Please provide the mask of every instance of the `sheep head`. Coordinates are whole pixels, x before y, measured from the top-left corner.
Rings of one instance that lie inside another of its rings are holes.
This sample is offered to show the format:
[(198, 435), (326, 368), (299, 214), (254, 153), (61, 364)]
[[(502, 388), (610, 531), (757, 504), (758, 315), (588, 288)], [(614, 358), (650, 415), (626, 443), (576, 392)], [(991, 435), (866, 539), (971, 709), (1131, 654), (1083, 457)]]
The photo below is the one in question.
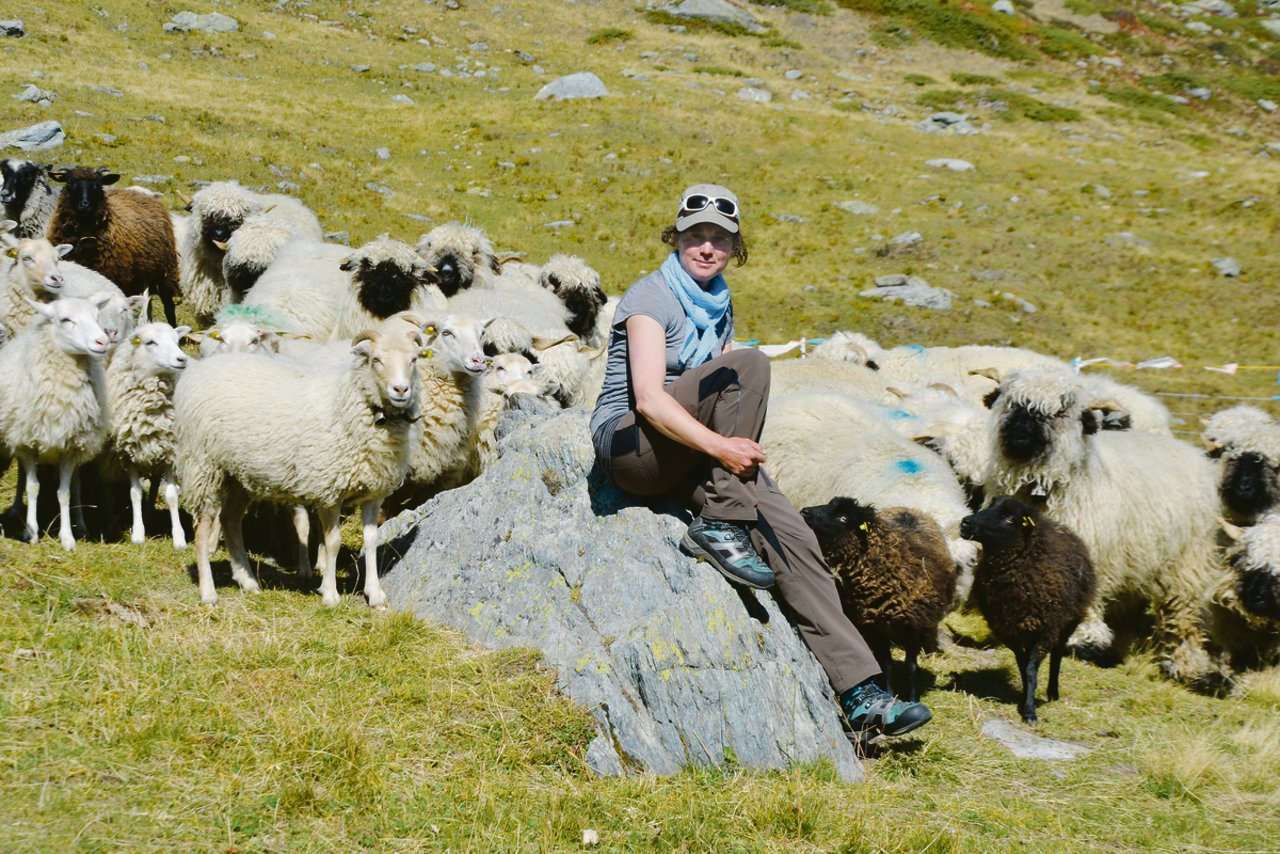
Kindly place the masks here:
[(440, 280), (436, 270), (406, 244), (383, 236), (363, 246), (340, 262), (339, 269), (351, 275), (358, 300), (363, 308), (375, 317), (383, 319), (410, 308), (416, 288), (438, 285)]
[(830, 500), (827, 504), (811, 506), (801, 509), (801, 516), (814, 532), (825, 557), (833, 567), (848, 565), (867, 550), (869, 539), (878, 526), (876, 510), (873, 506), (861, 504), (854, 498), (839, 496)]
[(106, 167), (90, 167), (77, 166), (69, 168), (61, 168), (50, 171), (50, 178), (66, 185), (58, 207), (80, 223), (96, 223), (105, 218), (107, 205), (105, 187), (115, 183), (120, 179), (120, 175), (109, 171)]
[(960, 524), (960, 533), (963, 538), (983, 544), (985, 554), (988, 550), (1005, 552), (1021, 550), (1031, 538), (1040, 518), (1039, 511), (1014, 497), (1003, 496), (997, 498), (986, 508), (963, 518)]
[(384, 334), (374, 330), (363, 331), (353, 339), (351, 351), (357, 362), (367, 367), (376, 388), (376, 401), (370, 400), (377, 421), (393, 418), (415, 421), (419, 416), (419, 399), (416, 367), (423, 341), (421, 334), (415, 329), (409, 329), (400, 334)]
[(450, 222), (438, 226), (422, 236), (414, 249), (435, 272), (438, 285), (446, 297), (451, 297), (460, 291), (471, 287), (482, 270), (496, 276), (501, 270), (501, 266), (495, 254), (493, 246), (483, 229), (456, 222)]

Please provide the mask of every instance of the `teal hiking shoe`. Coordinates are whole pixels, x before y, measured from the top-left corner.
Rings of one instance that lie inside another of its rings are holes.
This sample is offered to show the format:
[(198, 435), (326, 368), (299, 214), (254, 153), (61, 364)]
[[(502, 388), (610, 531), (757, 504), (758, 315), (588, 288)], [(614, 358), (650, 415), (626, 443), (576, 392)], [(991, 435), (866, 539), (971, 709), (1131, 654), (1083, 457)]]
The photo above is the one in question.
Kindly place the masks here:
[(927, 707), (918, 702), (900, 701), (881, 687), (874, 678), (844, 691), (840, 698), (840, 705), (854, 733), (866, 739), (879, 735), (897, 736), (910, 732), (931, 720), (931, 713)]
[(773, 587), (776, 581), (774, 574), (752, 545), (746, 524), (737, 522), (718, 520), (705, 520), (698, 515), (689, 526), (681, 541), (681, 547), (688, 554), (709, 561), (725, 578), (734, 583), (757, 589), (767, 589)]

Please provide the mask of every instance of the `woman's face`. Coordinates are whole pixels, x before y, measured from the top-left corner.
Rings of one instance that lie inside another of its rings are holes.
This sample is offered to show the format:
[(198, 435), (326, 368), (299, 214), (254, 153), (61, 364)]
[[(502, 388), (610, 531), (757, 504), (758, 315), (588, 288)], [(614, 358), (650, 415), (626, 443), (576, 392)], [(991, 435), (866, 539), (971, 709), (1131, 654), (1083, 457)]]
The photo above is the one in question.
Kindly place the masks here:
[(699, 285), (704, 286), (727, 268), (734, 244), (733, 235), (715, 223), (699, 223), (676, 235), (676, 251), (682, 267)]

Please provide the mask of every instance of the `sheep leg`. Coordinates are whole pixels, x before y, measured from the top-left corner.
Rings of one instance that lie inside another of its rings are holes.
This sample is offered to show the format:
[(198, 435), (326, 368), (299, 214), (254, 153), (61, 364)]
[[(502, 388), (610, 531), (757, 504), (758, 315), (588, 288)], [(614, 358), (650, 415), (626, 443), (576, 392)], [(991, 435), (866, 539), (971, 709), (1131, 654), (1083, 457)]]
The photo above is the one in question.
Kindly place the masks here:
[(905, 663), (908, 681), (908, 699), (912, 702), (919, 702), (918, 663), (919, 646), (915, 644), (906, 644), (905, 649)]
[(1019, 711), (1024, 722), (1033, 723), (1037, 721), (1035, 696), (1037, 685), (1038, 668), (1043, 654), (1034, 645), (1022, 650), (1015, 650), (1015, 656), (1021, 676), (1023, 691), (1023, 699), (1019, 706)]
[(166, 320), (170, 326), (177, 326), (175, 307), (173, 296), (165, 291), (162, 286), (159, 294), (163, 307)]
[(888, 639), (877, 639), (870, 644), (874, 656), (882, 672), (882, 684), (886, 691), (893, 694), (892, 658), (890, 645)]
[(312, 567), (309, 551), (310, 523), (307, 507), (301, 505), (294, 505), (292, 512), (293, 522), (298, 544), (297, 563), (300, 579), (309, 580), (312, 576)]
[(195, 542), (199, 588), (201, 601), (207, 604), (214, 604), (218, 600), (212, 576), (210, 561), (210, 553), (217, 540), (218, 514), (216, 510), (202, 510), (196, 520), (195, 535)]
[(336, 585), (336, 564), (340, 541), (339, 521), (341, 504), (318, 508), (318, 514), (323, 534), (321, 573), (322, 578), (320, 589), (323, 603), (327, 606), (336, 606), (340, 600)]
[(132, 522), (131, 541), (136, 544), (141, 544), (145, 542), (145, 525), (143, 519), (143, 489), (142, 480), (138, 469), (134, 466), (128, 466), (128, 473), (130, 484), (130, 497), (132, 513)]
[(172, 471), (166, 470), (161, 478), (161, 485), (170, 516), (173, 544), (175, 549), (181, 550), (186, 548), (187, 543), (180, 517), (179, 492), (178, 487), (173, 477)]
[(27, 542), (36, 543), (39, 538), (39, 529), (37, 515), (37, 504), (40, 488), (36, 462), (34, 454), (22, 453), (19, 458), (25, 477), (26, 518), (25, 533)]
[(1049, 681), (1047, 689), (1047, 701), (1055, 701), (1059, 699), (1059, 678), (1061, 661), (1063, 656), (1063, 651), (1062, 647), (1058, 647), (1050, 653), (1050, 666)]
[(1096, 605), (1092, 605), (1087, 608), (1083, 618), (1068, 641), (1068, 645), (1077, 656), (1085, 660), (1096, 661), (1104, 660), (1114, 643), (1114, 634), (1105, 622), (1102, 610)]
[(244, 545), (242, 526), (243, 518), (249, 503), (248, 496), (240, 488), (230, 488), (225, 496), (222, 512), (222, 524), (233, 577), (245, 592), (261, 592), (258, 583), (250, 571), (248, 560)]
[(87, 538), (89, 534), (84, 514), (84, 502), (82, 496), (80, 467), (76, 466), (73, 470), (70, 486), (70, 494), (73, 529), (73, 535), (77, 534), (82, 538)]
[(76, 468), (76, 464), (72, 459), (65, 458), (59, 461), (59, 482), (57, 490), (57, 495), (59, 507), (59, 535), (61, 544), (65, 550), (73, 550), (75, 546), (75, 538), (72, 527), (71, 498), (71, 485)]
[(363, 527), (363, 546), (365, 570), (365, 581), (364, 590), (370, 606), (383, 611), (386, 607), (386, 596), (380, 585), (376, 561), (378, 527), (377, 522), (382, 502), (381, 498), (365, 502), (361, 507)]

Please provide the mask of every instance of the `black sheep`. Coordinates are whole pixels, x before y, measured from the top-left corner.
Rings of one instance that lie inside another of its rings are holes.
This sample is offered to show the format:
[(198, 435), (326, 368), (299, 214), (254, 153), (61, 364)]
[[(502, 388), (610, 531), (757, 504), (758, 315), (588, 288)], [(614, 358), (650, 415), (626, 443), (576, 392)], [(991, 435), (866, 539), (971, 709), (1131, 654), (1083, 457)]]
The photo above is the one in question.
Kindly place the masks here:
[(932, 519), (909, 508), (896, 507), (880, 511), (847, 497), (836, 497), (825, 505), (802, 508), (801, 515), (814, 531), (826, 561), (835, 576), (843, 610), (865, 638), (883, 671), (885, 688), (892, 693), (891, 645), (904, 648), (909, 684), (909, 700), (918, 701), (917, 656), (921, 649), (934, 649), (939, 623), (952, 606), (956, 583), (956, 568), (941, 527)]
[(1095, 575), (1086, 544), (1070, 530), (1048, 518), (1029, 505), (1011, 497), (998, 497), (986, 509), (963, 518), (960, 528), (961, 536), (982, 544), (982, 554), (976, 567), (970, 601), (980, 610), (996, 638), (1013, 650), (1022, 682), (1023, 698), (1018, 710), (1026, 723), (1036, 721), (1035, 697), (1039, 664), (1047, 653), (1050, 657), (1050, 672), (1047, 696), (1050, 701), (1058, 699), (1060, 663), (1069, 638), (1080, 622), (1095, 593)]

